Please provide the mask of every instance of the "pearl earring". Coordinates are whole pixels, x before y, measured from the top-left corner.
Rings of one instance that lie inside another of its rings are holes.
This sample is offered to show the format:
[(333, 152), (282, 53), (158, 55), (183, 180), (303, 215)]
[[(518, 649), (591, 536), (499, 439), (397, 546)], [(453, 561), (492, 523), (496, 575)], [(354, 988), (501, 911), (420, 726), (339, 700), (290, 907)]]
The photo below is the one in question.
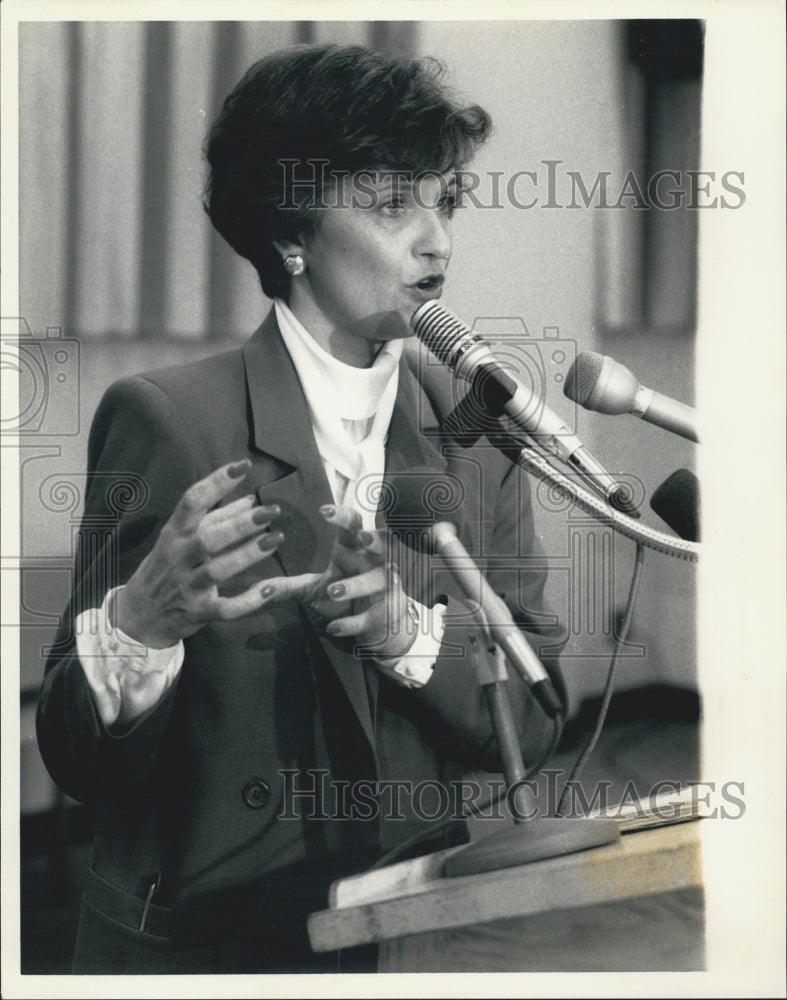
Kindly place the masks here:
[(291, 276), (297, 276), (302, 274), (305, 270), (305, 263), (302, 255), (298, 254), (287, 255), (284, 261), (284, 267), (287, 273)]

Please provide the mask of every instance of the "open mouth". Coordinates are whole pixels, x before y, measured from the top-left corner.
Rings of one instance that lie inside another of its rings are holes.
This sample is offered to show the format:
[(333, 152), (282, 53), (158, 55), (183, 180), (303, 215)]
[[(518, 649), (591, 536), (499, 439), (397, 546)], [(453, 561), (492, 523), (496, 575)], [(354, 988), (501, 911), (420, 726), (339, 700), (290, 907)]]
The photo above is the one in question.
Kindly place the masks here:
[(433, 275), (425, 278), (416, 283), (416, 287), (420, 290), (425, 291), (431, 291), (440, 288), (444, 281), (444, 277), (441, 275)]

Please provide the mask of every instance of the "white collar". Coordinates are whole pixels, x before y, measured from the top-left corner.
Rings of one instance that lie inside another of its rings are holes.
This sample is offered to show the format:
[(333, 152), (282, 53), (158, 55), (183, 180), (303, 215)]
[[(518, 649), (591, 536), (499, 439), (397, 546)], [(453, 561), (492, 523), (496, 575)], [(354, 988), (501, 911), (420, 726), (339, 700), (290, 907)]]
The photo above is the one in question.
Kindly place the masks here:
[(308, 399), (314, 389), (325, 390), (326, 386), (333, 397), (332, 408), (343, 420), (367, 419), (376, 413), (389, 382), (397, 371), (403, 348), (403, 340), (397, 339), (384, 343), (370, 368), (359, 368), (340, 361), (324, 350), (308, 332), (283, 300), (275, 299), (274, 305), (280, 330), (286, 346), (292, 358)]
[(337, 360), (319, 345), (281, 299), (275, 299), (274, 306), (280, 332), (295, 367), (305, 395), (318, 448), (323, 459), (349, 480), (356, 481), (366, 473), (382, 474), (384, 466), (384, 447), (398, 388), (398, 370), (404, 342), (398, 339), (384, 343), (371, 368), (357, 368)]

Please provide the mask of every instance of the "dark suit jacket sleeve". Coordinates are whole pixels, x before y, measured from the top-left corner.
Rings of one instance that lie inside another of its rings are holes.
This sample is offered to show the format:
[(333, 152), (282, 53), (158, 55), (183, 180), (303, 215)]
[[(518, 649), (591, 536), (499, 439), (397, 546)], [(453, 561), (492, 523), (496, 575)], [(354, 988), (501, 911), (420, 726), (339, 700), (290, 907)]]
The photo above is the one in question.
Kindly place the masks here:
[(64, 616), (54, 650), (49, 658), (39, 700), (37, 723), (39, 745), (45, 762), (57, 785), (79, 801), (96, 801), (115, 788), (145, 782), (155, 764), (157, 745), (168, 720), (177, 684), (173, 685), (156, 706), (140, 718), (122, 737), (111, 735), (101, 723), (82, 667), (75, 653), (74, 619), (85, 609), (99, 606), (109, 588), (125, 583), (150, 549), (183, 492), (196, 478), (189, 446), (189, 432), (169, 400), (156, 385), (140, 376), (115, 383), (106, 393), (93, 420), (88, 447), (88, 483), (77, 553), (72, 601)]
[[(484, 548), (486, 558), (478, 561), (487, 566), (487, 579), (495, 591), (503, 597), (516, 622), (522, 627), (526, 638), (547, 669), (557, 692), (565, 706), (566, 692), (558, 661), (558, 655), (566, 640), (565, 632), (545, 601), (544, 591), (547, 575), (543, 548), (535, 530), (529, 477), (520, 469), (504, 460), (507, 467), (503, 474), (492, 520), (491, 540)], [(469, 630), (461, 601), (449, 600), (443, 645), (430, 680), (415, 696), (435, 714), (447, 755), (456, 756), (467, 765), (499, 771), (501, 763), (483, 691), (479, 687), (467, 658), (457, 655), (456, 649), (465, 649)], [(534, 765), (546, 752), (555, 733), (554, 725), (531, 695), (529, 688), (509, 665), (507, 689), (526, 767)]]

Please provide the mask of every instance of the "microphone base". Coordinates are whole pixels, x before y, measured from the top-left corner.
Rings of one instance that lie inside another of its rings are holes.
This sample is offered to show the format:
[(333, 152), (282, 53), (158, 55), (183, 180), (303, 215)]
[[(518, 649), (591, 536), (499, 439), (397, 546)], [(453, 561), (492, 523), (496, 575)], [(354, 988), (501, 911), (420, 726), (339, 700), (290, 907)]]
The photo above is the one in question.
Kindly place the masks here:
[(618, 823), (612, 819), (582, 819), (537, 817), (475, 842), (448, 857), (444, 863), (443, 874), (449, 878), (502, 869), (598, 847), (618, 841), (621, 835)]

